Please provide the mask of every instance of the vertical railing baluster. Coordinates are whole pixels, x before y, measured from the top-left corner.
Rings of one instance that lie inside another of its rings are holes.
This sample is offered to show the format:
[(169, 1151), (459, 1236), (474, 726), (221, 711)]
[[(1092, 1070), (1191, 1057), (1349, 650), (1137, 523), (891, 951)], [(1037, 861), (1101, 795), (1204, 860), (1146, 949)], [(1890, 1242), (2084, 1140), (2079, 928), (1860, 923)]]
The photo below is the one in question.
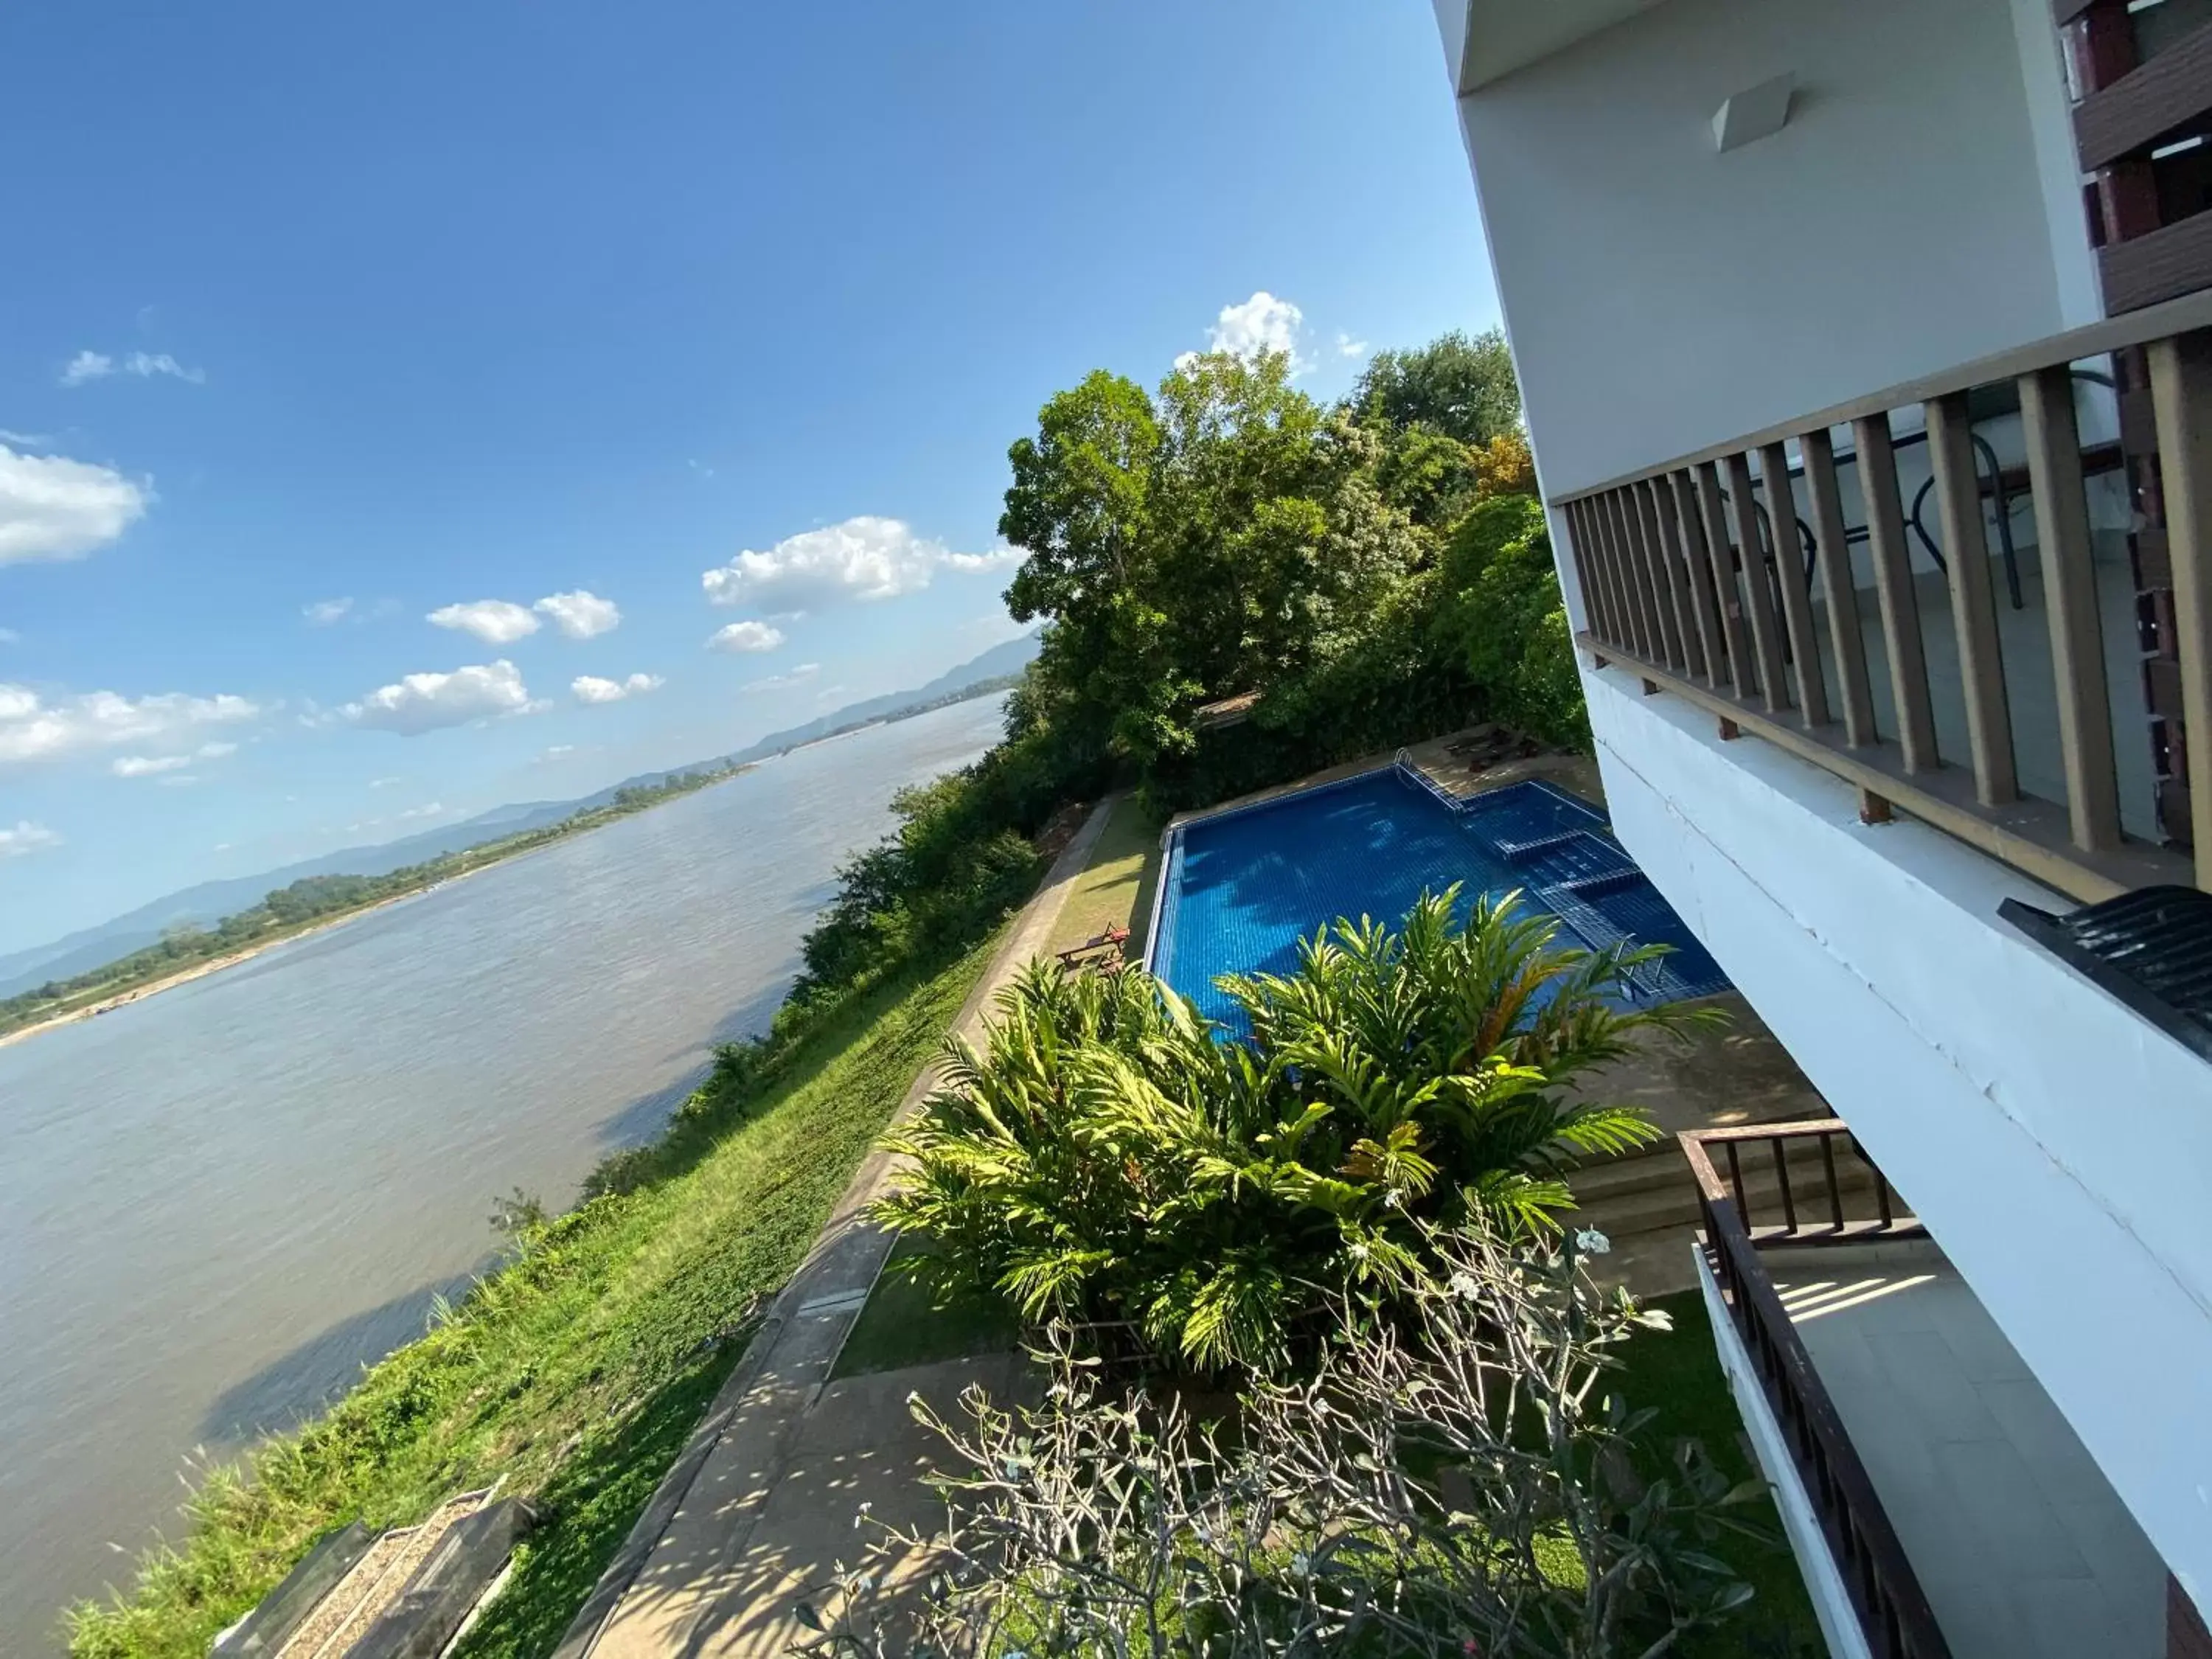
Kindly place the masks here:
[(1712, 562), (1721, 624), (1735, 694), (1747, 701), (1755, 688), (1757, 674), (1746, 643), (1742, 617), (1742, 609), (1717, 471), (1713, 463), (1705, 462), (1695, 470), (1701, 520)]
[(1817, 549), (1816, 557), (1829, 614), (1829, 629), (1847, 742), (1853, 748), (1868, 746), (1877, 741), (1866, 655), (1830, 429), (1822, 427), (1799, 438)]
[(1568, 502), (1560, 509), (1566, 526), (1568, 545), (1577, 591), (1583, 617), (1584, 630), (1601, 638), (1604, 633), (1593, 569), (1579, 527), (1575, 503)]
[(1705, 683), (1716, 690), (1729, 683), (1723, 638), (1720, 630), (1712, 568), (1699, 517), (1693, 480), (1690, 472), (1679, 471), (1668, 475), (1668, 483), (1688, 576), (1697, 633), (1705, 665)]
[(2212, 891), (2212, 340), (2200, 332), (2160, 341), (2148, 352), (2172, 566), (2172, 603), (2180, 670), (2182, 711), (2197, 886)]
[(1746, 456), (1736, 453), (1726, 459), (1728, 484), (1741, 566), (1741, 571), (1764, 702), (1769, 712), (1778, 712), (1788, 705), (1788, 687), (1783, 660), (1779, 624), (1773, 612), (1772, 589), (1759, 533), (1757, 505), (1753, 497), (1750, 471)]
[(1989, 555), (1966, 397), (1963, 392), (1929, 400), (1924, 406), (1959, 657), (1977, 798), (1983, 805), (2004, 805), (2018, 799), (2017, 774)]
[(2061, 750), (2073, 840), (2077, 847), (2092, 852), (2118, 846), (2121, 834), (2110, 704), (2073, 380), (2067, 368), (2061, 366), (2023, 376), (2018, 380), (2051, 638)]
[(1654, 619), (1650, 611), (1643, 574), (1626, 536), (1620, 493), (1613, 490), (1600, 499), (1607, 538), (1623, 575), (1630, 604), (1633, 641), (1638, 656), (1648, 661), (1656, 661), (1657, 655)]
[(1747, 1229), (1752, 1224), (1750, 1209), (1747, 1200), (1736, 1141), (1730, 1140), (1724, 1143), (1729, 1173), (1729, 1178), (1738, 1212)]
[(1582, 592), (1589, 633), (1600, 641), (1610, 642), (1612, 630), (1599, 554), (1591, 541), (1582, 502), (1571, 500), (1564, 507), (1575, 552), (1577, 576)]
[(1788, 1164), (1785, 1139), (1778, 1135), (1770, 1140), (1779, 1188), (1786, 1228), (1793, 1236), (1797, 1231), (1796, 1212)]
[(1624, 651), (1633, 650), (1634, 635), (1624, 575), (1604, 531), (1601, 504), (1594, 498), (1585, 498), (1580, 504), (1592, 545), (1601, 566), (1611, 620), (1611, 643)]
[(1835, 1222), (1838, 1233), (1844, 1231), (1844, 1184), (1836, 1179), (1836, 1137), (1824, 1134), (1820, 1138), (1820, 1171), (1828, 1182), (1828, 1215)]
[(1623, 511), (1630, 539), (1649, 583), (1654, 612), (1655, 636), (1661, 653), (1656, 660), (1670, 669), (1681, 666), (1680, 643), (1676, 626), (1671, 586), (1658, 549), (1648, 496), (1641, 485), (1632, 484), (1623, 489)]
[(1808, 574), (1804, 570), (1785, 445), (1778, 441), (1760, 447), (1760, 465), (1775, 551), (1776, 577), (1782, 593), (1784, 622), (1796, 669), (1797, 702), (1802, 724), (1809, 729), (1826, 723), (1830, 718), (1815, 627), (1812, 615)]
[(1888, 417), (1878, 414), (1853, 422), (1854, 442), (1867, 518), (1883, 635), (1904, 763), (1908, 772), (1932, 771), (1941, 764), (1936, 744), (1918, 607), (1905, 537), (1905, 525)]
[(1698, 669), (1693, 614), (1690, 603), (1686, 577), (1668, 530), (1666, 507), (1661, 496), (1660, 481), (1646, 481), (1635, 485), (1639, 520), (1654, 561), (1663, 577), (1668, 596), (1670, 641), (1674, 648), (1674, 665), (1686, 675)]

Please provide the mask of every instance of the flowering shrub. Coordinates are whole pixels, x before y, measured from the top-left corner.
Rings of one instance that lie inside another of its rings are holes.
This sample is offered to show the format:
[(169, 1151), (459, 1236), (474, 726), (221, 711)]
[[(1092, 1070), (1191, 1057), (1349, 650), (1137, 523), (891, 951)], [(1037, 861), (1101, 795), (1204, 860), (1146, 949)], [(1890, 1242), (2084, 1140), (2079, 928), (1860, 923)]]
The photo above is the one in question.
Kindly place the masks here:
[(1734, 1623), (1753, 1592), (1711, 1549), (1724, 1531), (1757, 1532), (1742, 1509), (1765, 1497), (1756, 1480), (1732, 1487), (1695, 1443), (1655, 1447), (1650, 1413), (1628, 1411), (1606, 1388), (1622, 1343), (1664, 1316), (1594, 1288), (1572, 1244), (1516, 1249), (1480, 1230), (1429, 1240), (1436, 1270), (1409, 1281), (1404, 1326), (1346, 1324), (1306, 1382), (1249, 1383), (1228, 1421), (1201, 1421), (1177, 1401), (1117, 1392), (1059, 1334), (1042, 1405), (1012, 1411), (971, 1393), (960, 1425), (915, 1408), (945, 1439), (939, 1480), (952, 1520), (944, 1537), (888, 1536), (888, 1552), (927, 1551), (936, 1567), (917, 1608), (872, 1597), (867, 1563), (845, 1580), (840, 1602), (805, 1609), (824, 1653), (1041, 1659), (1251, 1659), (1350, 1655), (1521, 1659), (1625, 1659), (1674, 1652), (1688, 1634)]

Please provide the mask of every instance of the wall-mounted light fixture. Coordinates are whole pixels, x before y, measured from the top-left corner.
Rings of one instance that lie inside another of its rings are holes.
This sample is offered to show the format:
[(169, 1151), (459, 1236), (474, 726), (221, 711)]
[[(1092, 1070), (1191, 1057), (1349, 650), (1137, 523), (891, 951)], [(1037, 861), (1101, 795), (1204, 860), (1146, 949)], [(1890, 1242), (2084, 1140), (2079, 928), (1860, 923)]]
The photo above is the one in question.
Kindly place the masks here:
[(1725, 100), (1711, 119), (1717, 149), (1725, 153), (1773, 135), (1786, 124), (1795, 83), (1794, 72), (1783, 72), (1736, 93)]

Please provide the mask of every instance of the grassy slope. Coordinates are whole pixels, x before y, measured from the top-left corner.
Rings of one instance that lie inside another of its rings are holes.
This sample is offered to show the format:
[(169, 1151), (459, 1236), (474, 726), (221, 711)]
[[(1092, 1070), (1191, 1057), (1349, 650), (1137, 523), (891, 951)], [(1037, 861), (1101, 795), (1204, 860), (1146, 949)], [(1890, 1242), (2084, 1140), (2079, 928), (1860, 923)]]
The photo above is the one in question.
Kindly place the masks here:
[(75, 1613), (71, 1651), (88, 1658), (198, 1659), (215, 1632), (250, 1607), (322, 1531), (356, 1516), (380, 1526), (415, 1521), (444, 1496), (504, 1473), (514, 1488), (538, 1494), (548, 1514), (507, 1589), (465, 1644), (468, 1659), (547, 1653), (741, 1351), (744, 1311), (787, 1278), (988, 960), (994, 939), (926, 982), (889, 986), (832, 1018), (800, 1047), (786, 1077), (688, 1170), (630, 1195), (602, 1199), (557, 1223), (524, 1259), (482, 1284), (444, 1324), (378, 1365), (318, 1424), (258, 1453), (251, 1473), (213, 1476), (192, 1504), (196, 1522), (181, 1549), (150, 1558), (129, 1598)]
[(1070, 891), (1046, 949), (1054, 952), (1078, 945), (1111, 927), (1131, 927), (1139, 945), (1160, 860), (1160, 823), (1144, 810), (1133, 795), (1118, 802), (1094, 847), (1089, 865)]

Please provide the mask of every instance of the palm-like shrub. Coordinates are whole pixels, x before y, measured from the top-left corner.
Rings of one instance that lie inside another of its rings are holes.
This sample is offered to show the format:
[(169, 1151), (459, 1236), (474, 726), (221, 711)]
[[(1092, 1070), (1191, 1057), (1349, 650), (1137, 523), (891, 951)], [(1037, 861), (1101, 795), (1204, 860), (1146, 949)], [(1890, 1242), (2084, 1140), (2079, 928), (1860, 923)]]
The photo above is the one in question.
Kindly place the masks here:
[(1560, 1173), (1577, 1156), (1626, 1151), (1658, 1135), (1636, 1110), (1569, 1100), (1563, 1085), (1589, 1068), (1620, 1056), (1639, 1030), (1674, 1030), (1706, 1017), (1678, 1006), (1626, 1006), (1615, 1000), (1654, 948), (1591, 951), (1563, 945), (1556, 920), (1485, 897), (1456, 921), (1457, 890), (1424, 897), (1398, 927), (1341, 921), (1303, 945), (1296, 973), (1224, 981), (1249, 1022), (1250, 1039), (1228, 1042), (1185, 1000), (1143, 974), (1068, 978), (1034, 963), (1002, 994), (985, 1050), (951, 1042), (942, 1085), (893, 1145), (913, 1161), (878, 1218), (926, 1238), (932, 1249), (905, 1258), (922, 1271), (998, 1290), (1030, 1318), (1134, 1326), (1145, 1342), (1205, 1370), (1235, 1365), (1270, 1370), (1308, 1346), (1346, 1292), (1387, 1305), (1419, 1259), (1426, 1230), (1474, 1224), (1511, 1232), (1553, 1229), (1573, 1202)]

